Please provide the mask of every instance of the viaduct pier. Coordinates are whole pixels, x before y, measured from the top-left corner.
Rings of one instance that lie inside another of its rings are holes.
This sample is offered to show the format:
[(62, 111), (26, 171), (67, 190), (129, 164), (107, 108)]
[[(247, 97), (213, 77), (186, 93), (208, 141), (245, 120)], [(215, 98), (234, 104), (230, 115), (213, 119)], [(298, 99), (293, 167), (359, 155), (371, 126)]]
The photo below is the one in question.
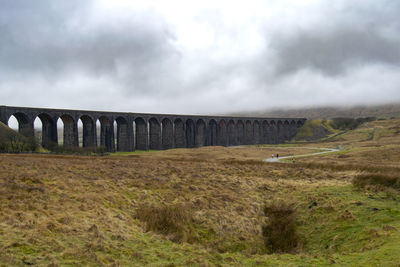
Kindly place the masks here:
[[(103, 146), (108, 152), (156, 149), (189, 148), (205, 146), (227, 146), (282, 143), (289, 140), (295, 136), (299, 127), (304, 124), (306, 118), (269, 118), (247, 117), (215, 116), (135, 113), (92, 111), (4, 106), (0, 106), (0, 121), (7, 125), (11, 116), (15, 117), (18, 122), (19, 132), (26, 136), (34, 136), (34, 122), (38, 117), (42, 124), (42, 144), (44, 148), (49, 148), (58, 143), (58, 130), (57, 123), (61, 120), (63, 124), (63, 146), (80, 147), (80, 139), (83, 147)], [(78, 131), (78, 121), (82, 122), (82, 132)]]

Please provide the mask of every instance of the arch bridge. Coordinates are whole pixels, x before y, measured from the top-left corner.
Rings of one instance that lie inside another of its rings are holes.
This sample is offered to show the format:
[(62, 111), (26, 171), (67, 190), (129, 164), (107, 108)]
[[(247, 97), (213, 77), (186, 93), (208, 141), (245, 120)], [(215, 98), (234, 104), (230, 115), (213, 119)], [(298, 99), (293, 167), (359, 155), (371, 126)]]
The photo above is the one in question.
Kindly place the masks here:
[[(215, 116), (137, 113), (90, 111), (4, 106), (0, 106), (0, 121), (7, 125), (11, 116), (15, 117), (18, 122), (19, 132), (26, 136), (34, 136), (34, 122), (38, 117), (42, 123), (41, 140), (43, 147), (50, 148), (55, 144), (59, 143), (59, 131), (62, 131), (62, 142), (63, 146), (81, 147), (94, 147), (101, 146), (110, 152), (156, 149), (189, 148), (205, 146), (227, 146), (282, 143), (289, 140), (295, 136), (299, 127), (304, 124), (306, 118), (269, 118), (247, 117)], [(63, 130), (56, 127), (60, 119), (64, 125)], [(82, 123), (82, 131), (78, 130), (78, 120)]]

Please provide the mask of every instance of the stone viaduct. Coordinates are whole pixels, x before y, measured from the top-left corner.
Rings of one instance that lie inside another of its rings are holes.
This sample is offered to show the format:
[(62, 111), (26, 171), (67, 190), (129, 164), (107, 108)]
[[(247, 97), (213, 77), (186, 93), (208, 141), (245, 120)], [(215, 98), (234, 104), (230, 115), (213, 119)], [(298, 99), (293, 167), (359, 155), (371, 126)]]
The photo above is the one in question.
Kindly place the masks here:
[[(227, 146), (261, 144), (271, 144), (282, 143), (294, 137), (299, 127), (303, 125), (306, 119), (302, 118), (265, 118), (193, 115), (152, 114), (74, 110), (0, 106), (0, 121), (7, 125), (11, 115), (17, 119), (19, 126), (19, 132), (27, 136), (34, 134), (34, 122), (37, 117), (42, 121), (42, 144), (46, 149), (58, 143), (58, 132), (57, 123), (60, 118), (63, 123), (63, 146), (80, 146), (78, 127), (78, 121), (82, 121), (81, 146), (86, 147), (103, 146), (108, 152), (156, 149), (187, 148), (218, 145)], [(99, 143), (97, 137), (98, 133), (96, 125), (100, 124), (100, 134)]]

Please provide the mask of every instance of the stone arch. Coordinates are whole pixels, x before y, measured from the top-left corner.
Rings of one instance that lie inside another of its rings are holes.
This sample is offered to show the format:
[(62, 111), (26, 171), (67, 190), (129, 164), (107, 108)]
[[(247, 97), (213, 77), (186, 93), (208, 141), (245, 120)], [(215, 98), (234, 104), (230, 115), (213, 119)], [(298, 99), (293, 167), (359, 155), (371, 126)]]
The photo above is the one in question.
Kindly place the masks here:
[(227, 132), (227, 126), (225, 120), (223, 120), (223, 119), (219, 121), (217, 131), (217, 145), (223, 146), (227, 146), (228, 139)]
[(218, 135), (217, 125), (216, 121), (213, 119), (211, 119), (208, 124), (208, 130), (207, 145), (214, 146), (218, 144), (218, 140), (217, 133)]
[(162, 149), (168, 149), (173, 148), (174, 139), (173, 130), (173, 125), (170, 119), (166, 118), (165, 117), (162, 121)]
[(246, 145), (249, 145), (253, 143), (253, 137), (254, 139), (253, 132), (253, 126), (250, 120), (246, 120), (245, 125), (245, 132), (244, 141)]
[(154, 149), (157, 150), (161, 149), (161, 127), (159, 121), (155, 118), (151, 118), (149, 121), (149, 132), (150, 144), (149, 142), (150, 149)]
[[(29, 137), (35, 136), (34, 135), (34, 131), (33, 120), (32, 120), (24, 113), (20, 112), (16, 112), (11, 115), (15, 117), (18, 122), (18, 132), (23, 135)], [(7, 121), (9, 120), (11, 116), (10, 116)]]
[(8, 127), (16, 131), (19, 131), (19, 124), (17, 119), (14, 115), (10, 115), (10, 116), (6, 118), (5, 123)]
[(120, 151), (127, 151), (125, 152), (133, 151), (133, 130), (132, 123), (129, 123), (128, 119), (125, 118), (121, 116), (119, 116), (115, 120), (117, 124), (117, 134), (116, 132), (117, 138), (117, 150)]
[(96, 143), (99, 148), (101, 145), (101, 124), (98, 118), (95, 118), (95, 122), (96, 136)]
[(43, 124), (41, 119), (37, 116), (33, 118), (34, 136), (35, 140), (37, 140), (38, 144), (41, 144), (44, 148), (43, 143)]
[(174, 122), (174, 137), (175, 147), (178, 148), (182, 148), (186, 147), (185, 142), (185, 129), (183, 121), (179, 118), (176, 118)]
[(147, 123), (143, 118), (139, 117), (135, 119), (135, 129), (136, 145), (136, 149), (141, 150), (148, 150), (148, 130)]
[(104, 147), (107, 152), (114, 152), (115, 150), (115, 143), (114, 124), (112, 120), (108, 117), (106, 116), (102, 116), (99, 118), (100, 126), (100, 147)]
[(229, 146), (233, 146), (237, 144), (236, 134), (236, 130), (235, 123), (233, 120), (229, 120), (228, 124), (227, 125), (227, 130), (228, 144)]
[(186, 147), (191, 148), (195, 147), (195, 126), (193, 120), (189, 119), (187, 119), (186, 122)]
[(257, 120), (253, 122), (253, 138), (254, 136), (253, 140), (253, 144), (260, 144), (260, 125), (258, 121)]
[(43, 147), (49, 149), (53, 148), (58, 145), (57, 119), (52, 118), (49, 114), (43, 113), (41, 113), (36, 117), (40, 119), (42, 125), (41, 134), (41, 142)]
[(238, 145), (242, 145), (245, 144), (245, 138), (244, 140), (245, 135), (245, 131), (244, 124), (242, 120), (238, 120), (237, 125), (237, 143)]
[(201, 119), (198, 119), (196, 123), (195, 140), (195, 145), (196, 147), (200, 147), (205, 146), (206, 142), (206, 136), (207, 138), (206, 131), (206, 126), (205, 122)]
[(304, 123), (303, 121), (299, 120), (296, 122), (297, 128), (298, 128), (302, 127)]
[(77, 122), (73, 117), (67, 114), (64, 114), (60, 116), (64, 126), (63, 133), (63, 145), (66, 147), (78, 147), (79, 145)]
[(80, 118), (82, 122), (82, 135), (83, 133), (82, 141), (83, 147), (96, 147), (97, 145), (96, 128), (95, 121), (91, 117), (87, 115), (84, 115), (80, 117)]

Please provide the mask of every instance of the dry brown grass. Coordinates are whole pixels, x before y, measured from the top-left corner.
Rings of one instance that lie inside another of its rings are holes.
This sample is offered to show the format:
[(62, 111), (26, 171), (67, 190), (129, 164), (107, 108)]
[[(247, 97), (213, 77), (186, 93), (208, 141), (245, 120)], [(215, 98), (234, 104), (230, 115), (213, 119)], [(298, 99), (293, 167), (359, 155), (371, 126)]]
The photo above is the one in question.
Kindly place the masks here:
[(193, 226), (194, 219), (192, 215), (192, 209), (188, 205), (178, 204), (163, 204), (159, 206), (150, 205), (145, 203), (141, 203), (136, 210), (135, 217), (136, 218), (146, 223), (146, 231), (155, 231), (167, 236), (171, 241), (180, 243), (185, 242), (192, 243), (197, 240), (197, 236)]
[[(363, 171), (385, 175), (393, 175), (400, 166), (391, 156), (397, 152), (391, 151), (386, 158), (385, 165), (371, 164), (372, 159), (362, 159), (362, 150), (348, 153), (349, 157), (339, 159), (337, 154), (299, 159), (296, 164), (264, 163), (260, 161), (279, 151), (279, 155), (309, 153), (311, 149), (295, 148), (239, 148), (205, 147), (197, 149), (180, 149), (129, 156), (108, 156), (100, 157), (57, 155), (0, 154), (0, 259), (11, 265), (21, 265), (21, 257), (34, 264), (68, 262), (72, 265), (85, 265), (119, 264), (115, 259), (126, 257), (123, 251), (137, 250), (125, 262), (134, 259), (144, 265), (152, 263), (144, 261), (150, 256), (140, 251), (153, 246), (154, 240), (172, 240), (185, 243), (189, 241), (211, 253), (240, 251), (246, 254), (265, 253), (265, 242), (261, 227), (264, 221), (264, 203), (280, 198), (290, 202), (303, 193), (311, 196), (320, 188), (350, 185), (353, 178)], [(376, 141), (367, 141), (352, 145), (361, 148)], [(390, 138), (396, 143), (397, 136), (383, 138), (384, 143)], [(309, 147), (325, 146), (310, 143)], [(167, 257), (155, 252), (158, 258)], [(396, 149), (395, 145), (387, 149)]]
[[(135, 219), (144, 202), (149, 205), (148, 217), (154, 207), (165, 214), (172, 210), (160, 208), (167, 204), (181, 205), (191, 208), (191, 216), (175, 214), (182, 221), (176, 225), (172, 222), (163, 221), (176, 229), (192, 218), (199, 227), (201, 244), (219, 251), (229, 251), (244, 250), (254, 253), (261, 253), (264, 249), (260, 226), (262, 222), (262, 203), (273, 198), (292, 194), (294, 190), (331, 184), (345, 184), (350, 182), (330, 177), (327, 171), (289, 168), (284, 164), (265, 164), (240, 156), (235, 160), (228, 160), (235, 152), (242, 153), (240, 149), (220, 148), (212, 148), (220, 159), (215, 161), (203, 158), (203, 153), (211, 148), (193, 150), (199, 153), (199, 158), (195, 159), (195, 152), (185, 150), (180, 154), (181, 160), (173, 157), (169, 158), (158, 152), (153, 158), (149, 155), (130, 157), (118, 157), (114, 156), (98, 157), (55, 155), (14, 155), (0, 154), (0, 223), (2, 227), (0, 246), (5, 247), (15, 246), (29, 247), (39, 243), (52, 244), (43, 255), (54, 249), (66, 257), (77, 254), (85, 255), (92, 250), (110, 250), (107, 246), (103, 248), (93, 247), (92, 243), (98, 243), (102, 240), (129, 240), (133, 229), (140, 232), (141, 227)], [(192, 241), (191, 232), (183, 227), (183, 235), (177, 235), (176, 241)], [(147, 229), (156, 232), (164, 232), (155, 226), (154, 222), (165, 219), (166, 215), (148, 219), (154, 223)], [(165, 237), (170, 238), (174, 233), (166, 231)], [(59, 242), (60, 238), (75, 241)]]
[(383, 174), (375, 173), (371, 173), (358, 175), (354, 178), (353, 183), (356, 187), (364, 188), (368, 186), (381, 186), (387, 188), (391, 188), (396, 190), (400, 190), (400, 177), (398, 172), (394, 175)]

